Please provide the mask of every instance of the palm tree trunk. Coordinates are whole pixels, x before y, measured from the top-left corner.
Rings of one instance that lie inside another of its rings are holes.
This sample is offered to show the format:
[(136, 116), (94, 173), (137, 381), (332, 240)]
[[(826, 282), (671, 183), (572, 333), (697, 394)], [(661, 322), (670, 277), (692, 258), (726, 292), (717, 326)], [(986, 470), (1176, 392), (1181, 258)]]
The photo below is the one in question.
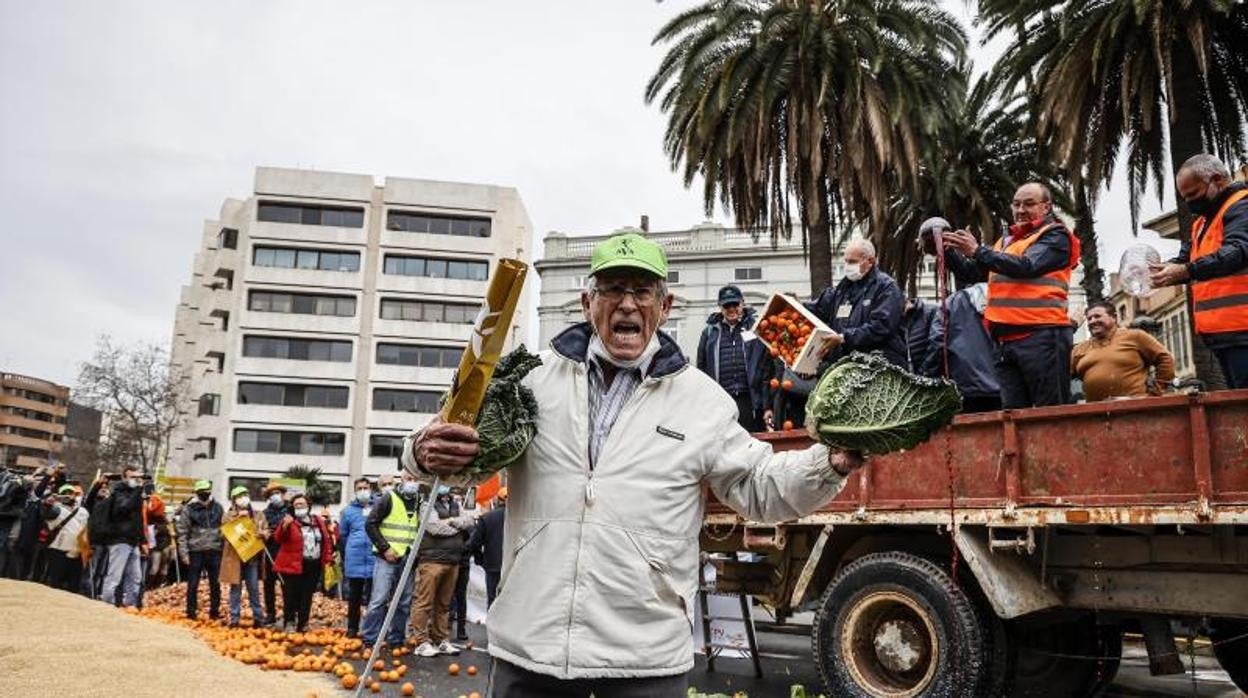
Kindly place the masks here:
[(823, 172), (813, 173), (811, 178), (815, 180), (813, 196), (809, 197), (806, 210), (810, 212), (808, 220), (811, 297), (814, 298), (832, 283), (832, 255), (830, 209), (828, 185)]
[(1080, 183), (1074, 190), (1076, 225), (1075, 233), (1080, 242), (1083, 271), (1082, 287), (1084, 288), (1087, 303), (1093, 303), (1104, 299), (1103, 272), (1099, 264), (1099, 254), (1092, 207), (1087, 196), (1086, 184)]
[[(1200, 129), (1199, 113), (1202, 108), (1198, 66), (1185, 37), (1179, 37), (1173, 47), (1174, 90), (1170, 103), (1172, 112), (1169, 133), (1170, 157), (1173, 169), (1177, 171), (1184, 161), (1193, 155), (1204, 152), (1205, 146)], [(1192, 298), (1189, 286), (1186, 301), (1190, 334), (1192, 338), (1192, 357), (1197, 376), (1209, 390), (1225, 389), (1226, 385), (1216, 358), (1196, 333), (1194, 323), (1195, 317)], [(1176, 196), (1180, 239), (1190, 238), (1193, 217), (1183, 198)]]

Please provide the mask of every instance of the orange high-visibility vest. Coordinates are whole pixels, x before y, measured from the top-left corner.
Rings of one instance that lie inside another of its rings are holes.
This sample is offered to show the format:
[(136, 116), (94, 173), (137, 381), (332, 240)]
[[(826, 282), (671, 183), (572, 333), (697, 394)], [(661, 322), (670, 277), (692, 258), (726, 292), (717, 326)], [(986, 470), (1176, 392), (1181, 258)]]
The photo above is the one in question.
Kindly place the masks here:
[[(1194, 313), (1194, 322), (1197, 333), (1206, 334), (1248, 331), (1248, 267), (1244, 267), (1229, 275), (1202, 281), (1192, 280), (1191, 285)], [(1192, 238), (1190, 258), (1193, 261), (1216, 252), (1223, 244), (1223, 220), (1225, 212), (1235, 203), (1248, 197), (1248, 188), (1233, 193), (1206, 225), (1206, 217), (1199, 217), (1192, 223)]]
[[(985, 318), (989, 323), (1023, 326), (1046, 326), (1071, 324), (1068, 314), (1068, 297), (1071, 274), (1080, 257), (1080, 241), (1069, 231), (1071, 248), (1070, 262), (1067, 266), (1035, 278), (1017, 278), (993, 272), (989, 274)], [(1004, 249), (1005, 253), (1020, 256), (1046, 232), (1057, 224), (1051, 223), (1042, 227), (1030, 235), (1012, 241)], [(994, 250), (1002, 251), (1003, 239), (997, 239)]]

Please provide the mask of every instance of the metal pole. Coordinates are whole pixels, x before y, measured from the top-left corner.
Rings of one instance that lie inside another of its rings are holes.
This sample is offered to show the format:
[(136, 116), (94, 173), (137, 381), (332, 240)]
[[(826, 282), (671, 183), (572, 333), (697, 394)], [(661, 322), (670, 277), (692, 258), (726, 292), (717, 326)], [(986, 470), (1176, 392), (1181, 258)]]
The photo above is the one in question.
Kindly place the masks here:
[(400, 598), (407, 584), (435, 501), (441, 477), (435, 476), (431, 486), (429, 498), (422, 512), (415, 537), (408, 549), (402, 573), (398, 582), (392, 589), (392, 597), (388, 606), (386, 615), (369, 657), (364, 666), (354, 696), (360, 698), (365, 688), (366, 680), (379, 653), (382, 644), (396, 613)]

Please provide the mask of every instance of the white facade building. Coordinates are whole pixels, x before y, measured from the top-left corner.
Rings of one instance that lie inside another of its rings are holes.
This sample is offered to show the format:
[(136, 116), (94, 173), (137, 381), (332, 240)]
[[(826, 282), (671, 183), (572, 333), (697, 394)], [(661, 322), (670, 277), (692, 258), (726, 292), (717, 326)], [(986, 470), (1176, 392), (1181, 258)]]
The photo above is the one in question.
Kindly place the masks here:
[[(255, 497), (263, 483), (297, 465), (321, 468), (324, 478), (349, 494), (351, 478), (394, 472), (399, 437), (430, 419), (450, 381), (479, 309), (494, 261), (504, 256), (528, 261), (531, 224), (517, 191), (513, 188), (387, 177), (379, 186), (372, 176), (261, 167), (256, 170), (254, 195), (245, 200), (226, 199), (217, 219), (206, 221), (188, 285), (183, 287), (176, 315), (172, 350), (173, 362), (191, 374), (186, 421), (175, 438), (167, 469), (170, 475), (212, 479), (218, 498), (238, 483), (249, 486)], [(527, 321), (527, 293), (517, 310), (510, 342), (518, 345)]]

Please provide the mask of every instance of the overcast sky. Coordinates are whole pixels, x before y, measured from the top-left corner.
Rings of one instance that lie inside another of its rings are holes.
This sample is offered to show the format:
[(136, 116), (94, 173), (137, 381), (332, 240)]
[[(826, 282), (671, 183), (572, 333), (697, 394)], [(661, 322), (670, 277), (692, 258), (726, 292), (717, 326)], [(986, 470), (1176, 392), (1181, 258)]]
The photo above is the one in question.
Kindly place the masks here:
[[(96, 335), (107, 333), (122, 341), (168, 342), (180, 286), (187, 281), (204, 219), (215, 216), (224, 197), (248, 197), (257, 164), (516, 186), (540, 235), (549, 230), (592, 235), (635, 223), (646, 212), (654, 230), (684, 228), (704, 219), (699, 193), (685, 190), (662, 153), (663, 116), (643, 103), (642, 90), (662, 51), (649, 43), (659, 25), (692, 2), (419, 2), (412, 0), (353, 2), (217, 0), (213, 2), (0, 0), (0, 266), (0, 368), (73, 385), (79, 363), (90, 356)], [(1120, 186), (1104, 198), (1098, 216), (1103, 265), (1111, 271), (1133, 238)], [(1162, 210), (1152, 198), (1145, 203), (1142, 220)], [(966, 2), (950, 0), (949, 9), (966, 18)], [(980, 49), (976, 58), (990, 60), (994, 51)]]

